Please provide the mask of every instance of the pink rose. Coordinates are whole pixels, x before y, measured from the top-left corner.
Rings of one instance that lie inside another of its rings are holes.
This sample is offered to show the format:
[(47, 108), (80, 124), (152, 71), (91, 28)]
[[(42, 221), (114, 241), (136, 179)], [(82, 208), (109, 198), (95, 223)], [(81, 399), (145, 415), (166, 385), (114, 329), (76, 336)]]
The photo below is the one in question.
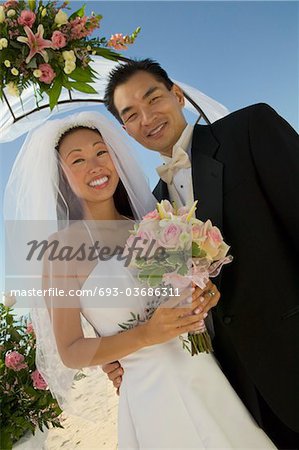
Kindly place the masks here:
[(36, 17), (35, 13), (32, 11), (27, 10), (23, 10), (21, 13), (20, 18), (19, 16), (18, 21), (19, 25), (26, 26), (27, 26), (30, 28), (32, 27), (35, 21)]
[(219, 247), (223, 241), (222, 236), (219, 229), (217, 227), (213, 226), (209, 229), (208, 234), (208, 238), (212, 246), (217, 247)]
[(179, 225), (174, 223), (169, 223), (171, 224), (166, 225), (164, 229), (162, 231), (161, 236), (159, 242), (162, 247), (169, 248), (177, 249), (179, 247), (180, 241), (180, 236), (183, 230), (182, 229)]
[(203, 236), (203, 224), (200, 223), (196, 223), (192, 225), (192, 239), (196, 241), (204, 240), (205, 239)]
[(20, 352), (15, 351), (11, 351), (6, 354), (5, 359), (5, 363), (6, 367), (15, 371), (19, 371), (28, 367), (26, 363), (24, 363), (24, 356), (19, 353)]
[(210, 220), (209, 220), (204, 223), (202, 230), (202, 237), (203, 241), (200, 246), (206, 253), (208, 258), (212, 259), (212, 260), (217, 258), (221, 247), (222, 247), (223, 241), (222, 235), (217, 227), (213, 226)]
[(42, 390), (44, 390), (47, 388), (47, 384), (46, 382), (38, 370), (35, 370), (31, 375), (32, 381), (33, 379), (33, 384), (34, 388)]
[(47, 84), (51, 84), (53, 80), (56, 76), (56, 74), (53, 69), (49, 64), (45, 63), (39, 65), (38, 69), (41, 70), (42, 74), (39, 78), (39, 80)]
[(143, 220), (155, 219), (159, 219), (160, 218), (159, 214), (157, 210), (153, 210), (146, 214), (143, 218)]
[(138, 255), (140, 256), (149, 258), (153, 257), (155, 252), (157, 248), (157, 241), (154, 234), (151, 229), (140, 229), (135, 237), (139, 238), (138, 243), (138, 248), (142, 248), (143, 250), (141, 254)]
[(54, 31), (54, 32), (51, 39), (53, 43), (53, 46), (58, 49), (58, 48), (62, 48), (66, 45), (67, 41), (66, 37), (62, 32), (58, 31)]

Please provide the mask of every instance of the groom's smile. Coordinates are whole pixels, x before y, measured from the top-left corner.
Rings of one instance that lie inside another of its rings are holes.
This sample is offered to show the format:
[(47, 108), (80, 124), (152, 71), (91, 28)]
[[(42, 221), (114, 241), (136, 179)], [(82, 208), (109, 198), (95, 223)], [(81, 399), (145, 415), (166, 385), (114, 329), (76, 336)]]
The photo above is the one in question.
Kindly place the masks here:
[(144, 71), (139, 71), (128, 80), (116, 87), (114, 94), (114, 103), (123, 123), (124, 128), (128, 134), (145, 147), (159, 152), (165, 155), (171, 156), (173, 147), (179, 138), (186, 125), (186, 122), (182, 112), (184, 104), (184, 94), (176, 84), (169, 90), (162, 81), (151, 74)]

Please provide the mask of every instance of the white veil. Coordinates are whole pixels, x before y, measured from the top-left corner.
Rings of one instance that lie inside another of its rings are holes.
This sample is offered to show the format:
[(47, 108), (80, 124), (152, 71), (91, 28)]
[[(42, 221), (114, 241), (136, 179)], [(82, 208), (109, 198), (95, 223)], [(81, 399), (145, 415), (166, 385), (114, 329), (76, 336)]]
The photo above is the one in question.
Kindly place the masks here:
[[(37, 129), (29, 133), (13, 166), (6, 188), (4, 196), (4, 219), (11, 224), (18, 223), (28, 223), (29, 227), (34, 227), (34, 221), (44, 221), (51, 224), (51, 232), (58, 231), (57, 201), (59, 197), (67, 205), (59, 189), (58, 163), (57, 152), (55, 148), (59, 138), (66, 130), (80, 125), (99, 130), (108, 148), (117, 171), (127, 192), (135, 219), (139, 219), (149, 211), (155, 208), (156, 201), (150, 190), (146, 179), (134, 158), (125, 136), (104, 116), (96, 112), (82, 112), (57, 120), (50, 120)], [(57, 348), (48, 311), (46, 305), (32, 308), (32, 320), (37, 339), (36, 361), (38, 369), (47, 382), (52, 393), (59, 403), (62, 409), (70, 413), (84, 417), (84, 413), (74, 409), (69, 398), (74, 377), (78, 371), (68, 368), (62, 363)], [(66, 206), (64, 219), (68, 219), (68, 210)], [(94, 420), (87, 416), (88, 420)]]
[(91, 112), (82, 112), (60, 119), (50, 120), (37, 129), (29, 133), (13, 166), (6, 188), (4, 198), (4, 220), (57, 220), (56, 204), (59, 193), (58, 164), (55, 146), (60, 136), (68, 129), (80, 125), (98, 129), (102, 135), (108, 147), (115, 166), (128, 194), (135, 219), (139, 219), (155, 206), (155, 199), (151, 192), (145, 176), (133, 156), (132, 151), (124, 134), (119, 131), (115, 125), (102, 114), (93, 111)]

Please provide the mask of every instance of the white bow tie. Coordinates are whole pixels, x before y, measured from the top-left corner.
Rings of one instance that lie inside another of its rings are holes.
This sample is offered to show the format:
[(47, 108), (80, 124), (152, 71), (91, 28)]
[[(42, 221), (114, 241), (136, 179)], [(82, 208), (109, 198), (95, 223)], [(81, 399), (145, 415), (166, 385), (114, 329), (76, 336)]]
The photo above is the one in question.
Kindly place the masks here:
[(160, 166), (156, 169), (158, 174), (162, 180), (169, 184), (173, 183), (173, 176), (182, 168), (190, 168), (191, 166), (190, 160), (188, 155), (183, 148), (179, 147), (174, 151), (173, 156), (169, 162)]

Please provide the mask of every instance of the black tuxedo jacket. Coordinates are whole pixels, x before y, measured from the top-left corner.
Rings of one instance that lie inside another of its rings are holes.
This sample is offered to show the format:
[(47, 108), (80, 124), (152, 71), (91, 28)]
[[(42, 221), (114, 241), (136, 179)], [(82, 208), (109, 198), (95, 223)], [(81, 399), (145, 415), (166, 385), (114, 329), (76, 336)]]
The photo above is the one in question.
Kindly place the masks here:
[[(210, 125), (195, 125), (191, 151), (194, 198), (198, 200), (197, 216), (202, 220), (209, 219), (222, 230), (225, 240), (231, 247), (230, 253), (234, 256), (234, 261), (223, 269), (220, 284), (221, 298), (213, 313), (215, 331), (214, 346), (216, 355), (230, 381), (259, 423), (260, 419), (256, 390), (261, 395), (276, 415), (292, 430), (299, 432), (299, 230), (299, 137), (289, 124), (267, 105), (257, 104), (235, 112)], [(168, 198), (167, 186), (161, 179), (154, 192), (158, 200)]]

